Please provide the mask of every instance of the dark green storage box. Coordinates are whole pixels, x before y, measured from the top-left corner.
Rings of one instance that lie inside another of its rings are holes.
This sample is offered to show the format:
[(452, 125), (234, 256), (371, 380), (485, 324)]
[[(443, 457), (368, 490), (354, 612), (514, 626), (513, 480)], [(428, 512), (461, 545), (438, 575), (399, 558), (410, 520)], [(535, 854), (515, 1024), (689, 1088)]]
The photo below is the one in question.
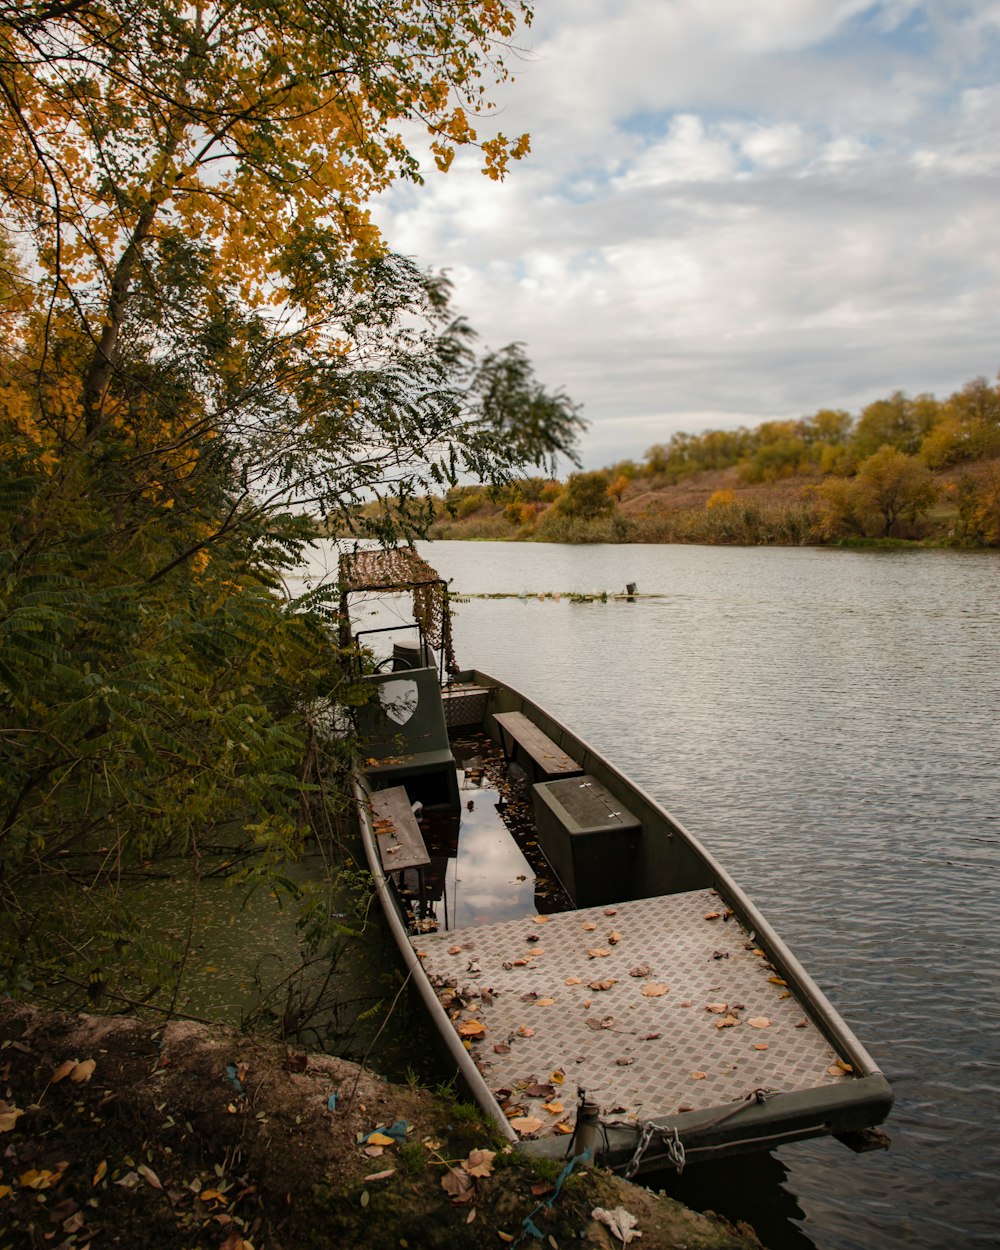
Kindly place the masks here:
[(590, 775), (536, 784), (533, 788), (534, 811), (539, 845), (560, 881), (578, 908), (622, 901), (632, 896), (632, 874), (641, 831), (641, 824), (603, 785)]

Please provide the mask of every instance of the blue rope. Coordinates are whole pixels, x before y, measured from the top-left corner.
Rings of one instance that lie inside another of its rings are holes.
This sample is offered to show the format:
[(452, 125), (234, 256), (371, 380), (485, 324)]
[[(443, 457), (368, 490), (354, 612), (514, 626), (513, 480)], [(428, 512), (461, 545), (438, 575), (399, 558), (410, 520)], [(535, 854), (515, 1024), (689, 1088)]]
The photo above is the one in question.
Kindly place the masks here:
[(558, 1177), (553, 1192), (545, 1202), (541, 1202), (522, 1220), (522, 1230), (513, 1244), (516, 1249), (528, 1234), (538, 1240), (543, 1240), (544, 1234), (534, 1222), (534, 1218), (547, 1208), (551, 1208), (561, 1192), (562, 1186), (577, 1164), (586, 1164), (590, 1159), (593, 1153), (592, 1148), (588, 1147), (580, 1154), (569, 1160)]

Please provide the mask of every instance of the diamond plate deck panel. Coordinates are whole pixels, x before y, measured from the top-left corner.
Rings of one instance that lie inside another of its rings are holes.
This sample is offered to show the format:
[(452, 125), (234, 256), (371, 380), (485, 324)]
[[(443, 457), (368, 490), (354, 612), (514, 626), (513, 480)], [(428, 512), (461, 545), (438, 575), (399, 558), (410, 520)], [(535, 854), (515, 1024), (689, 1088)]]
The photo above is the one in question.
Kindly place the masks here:
[[(640, 1119), (728, 1104), (761, 1087), (777, 1092), (809, 1089), (853, 1078), (829, 1073), (837, 1055), (784, 987), (768, 979), (775, 976), (762, 953), (756, 953), (746, 931), (712, 891), (699, 891), (413, 937), (411, 941), (457, 1028), (474, 1020), (486, 1029), (470, 1046), (489, 1087), (513, 1090), (511, 1102), (542, 1121), (542, 1136), (573, 1117), (579, 1087), (609, 1116)], [(544, 1099), (525, 1096), (523, 1086), (547, 1081), (557, 1068), (566, 1076), (555, 1092), (565, 1114), (543, 1110)], [(643, 988), (670, 987), (655, 996), (643, 995)]]

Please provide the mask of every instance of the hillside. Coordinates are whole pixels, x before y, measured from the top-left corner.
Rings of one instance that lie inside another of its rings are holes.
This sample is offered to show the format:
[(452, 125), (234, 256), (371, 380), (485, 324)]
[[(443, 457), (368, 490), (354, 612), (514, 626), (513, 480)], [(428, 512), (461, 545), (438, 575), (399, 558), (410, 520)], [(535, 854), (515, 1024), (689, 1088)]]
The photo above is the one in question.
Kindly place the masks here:
[(926, 498), (915, 511), (904, 506), (885, 535), (885, 513), (877, 507), (847, 499), (853, 480), (820, 473), (797, 473), (771, 481), (749, 482), (738, 465), (695, 472), (673, 483), (648, 473), (630, 479), (602, 516), (575, 516), (558, 508), (558, 497), (520, 504), (510, 501), (518, 486), (491, 496), (485, 489), (467, 488), (457, 515), (450, 515), (444, 502), (437, 501), (436, 518), (429, 531), (430, 538), (576, 542), (682, 542), (745, 545), (770, 544), (862, 544), (870, 542), (914, 542), (933, 545), (996, 546), (1000, 540), (1000, 457), (928, 472)]

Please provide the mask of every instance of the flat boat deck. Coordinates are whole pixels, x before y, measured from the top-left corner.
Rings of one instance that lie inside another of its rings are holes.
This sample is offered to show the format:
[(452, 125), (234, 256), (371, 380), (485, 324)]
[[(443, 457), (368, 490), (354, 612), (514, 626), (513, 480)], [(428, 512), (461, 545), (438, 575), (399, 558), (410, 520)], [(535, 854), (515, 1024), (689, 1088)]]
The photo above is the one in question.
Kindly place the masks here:
[[(414, 936), (410, 940), (461, 1036), (469, 1036), (472, 1053), (487, 1083), (516, 1114), (511, 1123), (525, 1135), (548, 1135), (572, 1122), (579, 1088), (599, 1104), (604, 1117), (638, 1120), (736, 1103), (759, 1089), (780, 1092), (810, 1089), (853, 1079), (827, 1041), (783, 985), (749, 935), (712, 890), (698, 891)], [(533, 1085), (550, 1085), (556, 1072), (554, 1094), (524, 1091)]]

